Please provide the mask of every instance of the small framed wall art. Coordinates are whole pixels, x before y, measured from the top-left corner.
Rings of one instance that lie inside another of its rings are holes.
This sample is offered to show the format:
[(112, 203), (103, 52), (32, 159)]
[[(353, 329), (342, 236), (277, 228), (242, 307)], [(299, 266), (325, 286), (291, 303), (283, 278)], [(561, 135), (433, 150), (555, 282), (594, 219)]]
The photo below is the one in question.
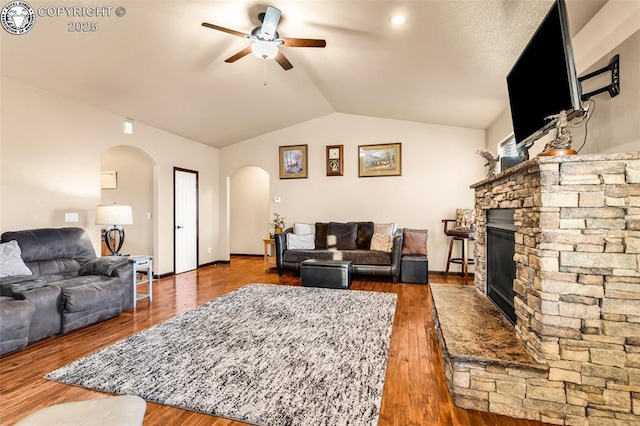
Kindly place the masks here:
[(279, 159), (280, 179), (308, 178), (307, 153), (307, 145), (291, 145), (289, 146), (279, 146)]
[(331, 145), (326, 147), (326, 162), (327, 176), (343, 176), (343, 165), (344, 161), (343, 156), (343, 145)]
[(101, 189), (117, 189), (117, 172), (115, 171), (105, 171), (101, 172)]
[(359, 145), (359, 177), (399, 176), (401, 175), (401, 166), (402, 160), (401, 143), (391, 143), (389, 144), (365, 145)]

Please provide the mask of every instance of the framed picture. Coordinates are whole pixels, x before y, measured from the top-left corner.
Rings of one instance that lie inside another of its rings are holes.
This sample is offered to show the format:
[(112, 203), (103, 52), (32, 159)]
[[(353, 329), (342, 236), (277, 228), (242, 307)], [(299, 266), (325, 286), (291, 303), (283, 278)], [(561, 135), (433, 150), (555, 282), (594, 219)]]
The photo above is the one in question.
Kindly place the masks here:
[(117, 172), (115, 171), (103, 171), (105, 172), (101, 172), (101, 189), (117, 189)]
[(402, 161), (401, 150), (401, 143), (389, 143), (391, 144), (363, 145), (359, 145), (359, 177), (399, 176), (401, 175), (401, 165)]
[(289, 146), (279, 146), (279, 153), (280, 179), (307, 178), (308, 171), (307, 160), (307, 145), (293, 145)]
[(343, 176), (343, 145), (332, 145), (326, 147), (326, 162), (327, 176)]

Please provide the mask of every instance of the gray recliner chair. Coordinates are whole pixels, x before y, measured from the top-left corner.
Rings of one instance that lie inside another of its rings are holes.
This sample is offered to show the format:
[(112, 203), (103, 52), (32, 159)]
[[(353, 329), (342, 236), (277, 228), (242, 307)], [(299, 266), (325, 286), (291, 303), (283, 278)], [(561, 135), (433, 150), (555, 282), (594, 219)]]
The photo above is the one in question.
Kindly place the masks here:
[[(97, 257), (89, 236), (84, 229), (78, 228), (45, 229), (5, 232), (1, 237), (3, 242), (14, 240), (18, 242), (23, 260), (33, 275), (0, 278), (0, 295), (14, 299), (28, 301), (35, 309), (29, 325), (29, 343), (59, 333), (63, 333), (119, 315), (123, 310), (133, 307), (133, 268), (127, 257)], [(4, 324), (0, 324), (0, 349), (4, 333)]]

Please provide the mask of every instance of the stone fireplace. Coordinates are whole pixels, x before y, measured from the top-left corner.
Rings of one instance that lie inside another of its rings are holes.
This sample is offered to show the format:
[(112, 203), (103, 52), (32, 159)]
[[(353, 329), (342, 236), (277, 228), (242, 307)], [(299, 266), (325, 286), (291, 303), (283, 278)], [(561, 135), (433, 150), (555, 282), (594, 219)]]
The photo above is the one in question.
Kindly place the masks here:
[[(480, 360), (460, 362), (443, 352), (452, 394), (459, 405), (519, 417), (541, 420), (556, 424), (603, 425), (623, 425), (640, 424), (640, 153), (534, 158), (474, 185), (476, 214), (475, 285), (478, 294), (486, 296), (488, 292), (487, 278), (496, 273), (487, 245), (495, 215), (512, 215), (515, 277), (512, 282), (515, 336), (528, 354), (547, 369), (531, 373), (518, 369), (518, 365), (488, 366)], [(512, 383), (503, 387), (501, 392), (499, 383)]]

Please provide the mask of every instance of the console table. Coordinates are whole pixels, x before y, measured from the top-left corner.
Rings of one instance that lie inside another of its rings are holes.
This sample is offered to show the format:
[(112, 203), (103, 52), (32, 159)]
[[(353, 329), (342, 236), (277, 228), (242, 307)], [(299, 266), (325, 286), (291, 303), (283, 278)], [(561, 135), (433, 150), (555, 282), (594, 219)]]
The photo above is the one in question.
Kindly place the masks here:
[[(129, 258), (133, 266), (133, 307), (136, 307), (138, 300), (148, 298), (152, 303), (153, 284), (152, 256), (146, 255), (131, 255)], [(137, 293), (137, 287), (142, 284), (147, 284), (147, 293)], [(141, 274), (141, 278), (137, 277)]]

